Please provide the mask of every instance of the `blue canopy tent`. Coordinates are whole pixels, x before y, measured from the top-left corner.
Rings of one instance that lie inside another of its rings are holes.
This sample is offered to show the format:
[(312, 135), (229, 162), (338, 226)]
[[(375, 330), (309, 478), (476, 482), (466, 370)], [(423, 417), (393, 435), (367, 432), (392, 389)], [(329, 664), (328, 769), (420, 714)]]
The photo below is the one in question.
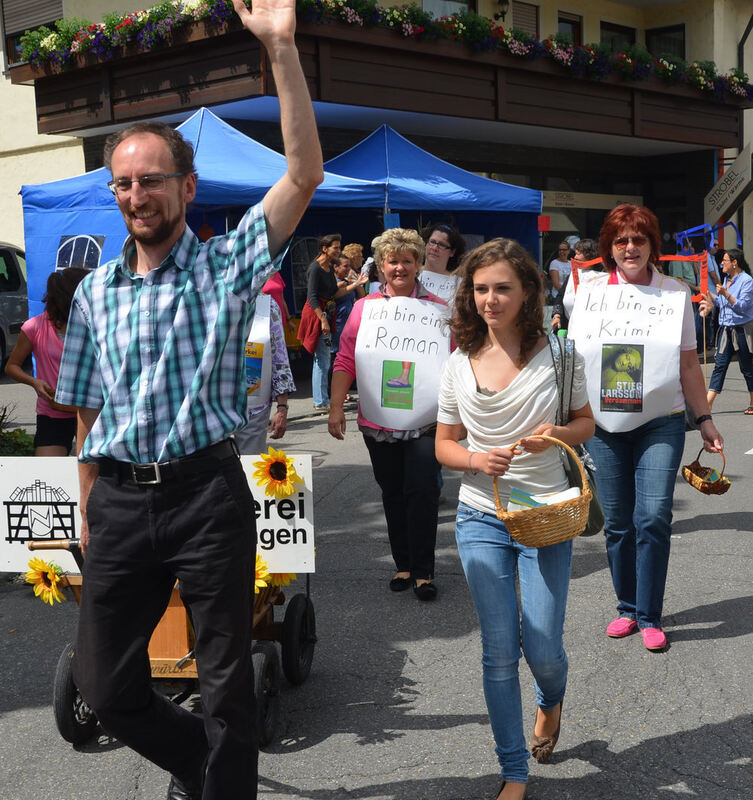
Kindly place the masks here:
[(387, 125), (383, 125), (369, 136), (344, 153), (326, 162), (325, 169), (336, 174), (379, 183), (384, 189), (382, 206), (386, 212), (400, 211), (402, 225), (415, 225), (417, 218), (430, 214), (434, 222), (438, 216), (451, 215), (463, 233), (480, 233), (484, 239), (500, 236), (515, 238), (535, 254), (538, 249), (538, 216), (541, 212), (543, 195), (540, 191), (516, 186), (485, 178), (457, 167), (430, 154), (410, 142)]
[[(106, 185), (111, 175), (106, 168), (59, 181), (22, 187), (30, 315), (41, 313), (47, 277), (52, 270), (72, 265), (94, 267), (118, 255), (128, 233), (114, 198)], [(219, 232), (224, 232), (224, 214), (209, 215), (213, 209), (248, 207), (261, 199), (267, 191), (286, 171), (285, 157), (246, 136), (203, 107), (177, 128), (194, 145), (196, 166), (199, 177), (196, 198), (189, 216), (189, 225), (198, 230), (206, 221)], [(380, 208), (383, 194), (380, 187), (367, 181), (327, 174), (312, 202), (313, 207), (341, 209), (350, 205)]]

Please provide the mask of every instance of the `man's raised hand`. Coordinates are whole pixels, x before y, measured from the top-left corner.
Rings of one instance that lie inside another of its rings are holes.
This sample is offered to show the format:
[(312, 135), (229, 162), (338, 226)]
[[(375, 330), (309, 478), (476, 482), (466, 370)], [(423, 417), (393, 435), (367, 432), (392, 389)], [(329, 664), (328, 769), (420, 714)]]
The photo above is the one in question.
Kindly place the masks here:
[(296, 5), (295, 0), (253, 0), (250, 10), (243, 0), (233, 0), (234, 7), (244, 27), (260, 40), (267, 49), (271, 49), (276, 45), (293, 45), (296, 22)]

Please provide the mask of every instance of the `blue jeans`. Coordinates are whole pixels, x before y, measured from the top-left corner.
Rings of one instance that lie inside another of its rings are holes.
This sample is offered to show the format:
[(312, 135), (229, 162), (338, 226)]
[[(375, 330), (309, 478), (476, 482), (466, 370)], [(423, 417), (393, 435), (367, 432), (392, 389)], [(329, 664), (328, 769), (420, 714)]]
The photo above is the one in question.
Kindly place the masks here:
[(595, 436), (585, 444), (597, 467), (595, 474), (597, 489), (605, 517), (606, 548), (612, 579), (618, 602), (617, 609), (619, 616), (637, 620), (639, 628), (661, 627), (662, 611), (670, 548), (673, 494), (685, 438), (685, 417), (682, 412), (652, 420), (633, 430), (619, 433), (609, 433), (597, 426)]
[(320, 335), (318, 340), (316, 349), (313, 355), (312, 378), (312, 388), (313, 404), (316, 406), (326, 406), (330, 403), (328, 384), (328, 376), (330, 361), (330, 351), (331, 345), (328, 339), (325, 335)]
[[(492, 514), (483, 513), (459, 503), (456, 524), (456, 536), (459, 553), (478, 616), (481, 634), (484, 691), (498, 757), (505, 781), (526, 782), (528, 775), (528, 753), (524, 736), (518, 667), (522, 651), (535, 679), (536, 702), (544, 711), (556, 707), (564, 697), (569, 663), (562, 642), (571, 563), (572, 541), (539, 548), (525, 547), (511, 538), (503, 523)], [(520, 606), (516, 592), (516, 575), (520, 586)]]
[[(709, 383), (709, 389), (717, 393), (721, 392), (729, 365), (735, 352), (732, 340), (739, 346), (737, 352), (739, 366), (749, 392), (753, 392), (753, 357), (749, 350), (742, 326), (726, 327), (727, 337), (726, 346), (723, 350), (717, 349), (714, 368)], [(719, 328), (719, 338), (723, 332), (723, 327)]]

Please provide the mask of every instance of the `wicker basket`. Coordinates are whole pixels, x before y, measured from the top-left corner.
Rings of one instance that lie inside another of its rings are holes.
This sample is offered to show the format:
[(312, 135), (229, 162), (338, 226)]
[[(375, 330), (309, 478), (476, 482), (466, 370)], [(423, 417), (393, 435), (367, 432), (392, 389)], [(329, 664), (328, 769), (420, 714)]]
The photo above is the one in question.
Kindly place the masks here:
[[(540, 435), (525, 438), (538, 438), (547, 440), (567, 450), (574, 458), (580, 470), (583, 489), (580, 496), (557, 503), (532, 509), (510, 512), (503, 510), (500, 500), (498, 489), (498, 479), (495, 475), (493, 484), (497, 518), (502, 521), (512, 537), (523, 545), (531, 547), (541, 547), (565, 541), (576, 537), (584, 531), (588, 520), (589, 508), (592, 496), (585, 471), (575, 451), (567, 444), (553, 437)], [(514, 450), (520, 443), (520, 440), (510, 447)]]
[(699, 460), (704, 449), (700, 449), (697, 458), (690, 464), (682, 467), (682, 476), (690, 485), (705, 494), (712, 495), (717, 495), (725, 493), (731, 486), (729, 479), (724, 476), (724, 471), (726, 467), (726, 459), (722, 450), (720, 453), (722, 457), (722, 470), (716, 479), (710, 480), (709, 477), (714, 470), (709, 467), (703, 467)]

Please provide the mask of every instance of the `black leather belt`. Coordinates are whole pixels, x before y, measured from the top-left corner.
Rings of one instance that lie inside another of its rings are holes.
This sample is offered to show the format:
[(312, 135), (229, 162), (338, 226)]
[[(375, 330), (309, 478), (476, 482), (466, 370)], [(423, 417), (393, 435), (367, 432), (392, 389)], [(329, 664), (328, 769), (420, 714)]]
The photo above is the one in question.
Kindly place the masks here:
[(186, 456), (162, 462), (136, 463), (104, 459), (99, 460), (99, 473), (105, 476), (116, 476), (122, 482), (128, 482), (141, 486), (162, 484), (180, 478), (217, 470), (219, 460), (240, 456), (234, 439), (229, 438)]

